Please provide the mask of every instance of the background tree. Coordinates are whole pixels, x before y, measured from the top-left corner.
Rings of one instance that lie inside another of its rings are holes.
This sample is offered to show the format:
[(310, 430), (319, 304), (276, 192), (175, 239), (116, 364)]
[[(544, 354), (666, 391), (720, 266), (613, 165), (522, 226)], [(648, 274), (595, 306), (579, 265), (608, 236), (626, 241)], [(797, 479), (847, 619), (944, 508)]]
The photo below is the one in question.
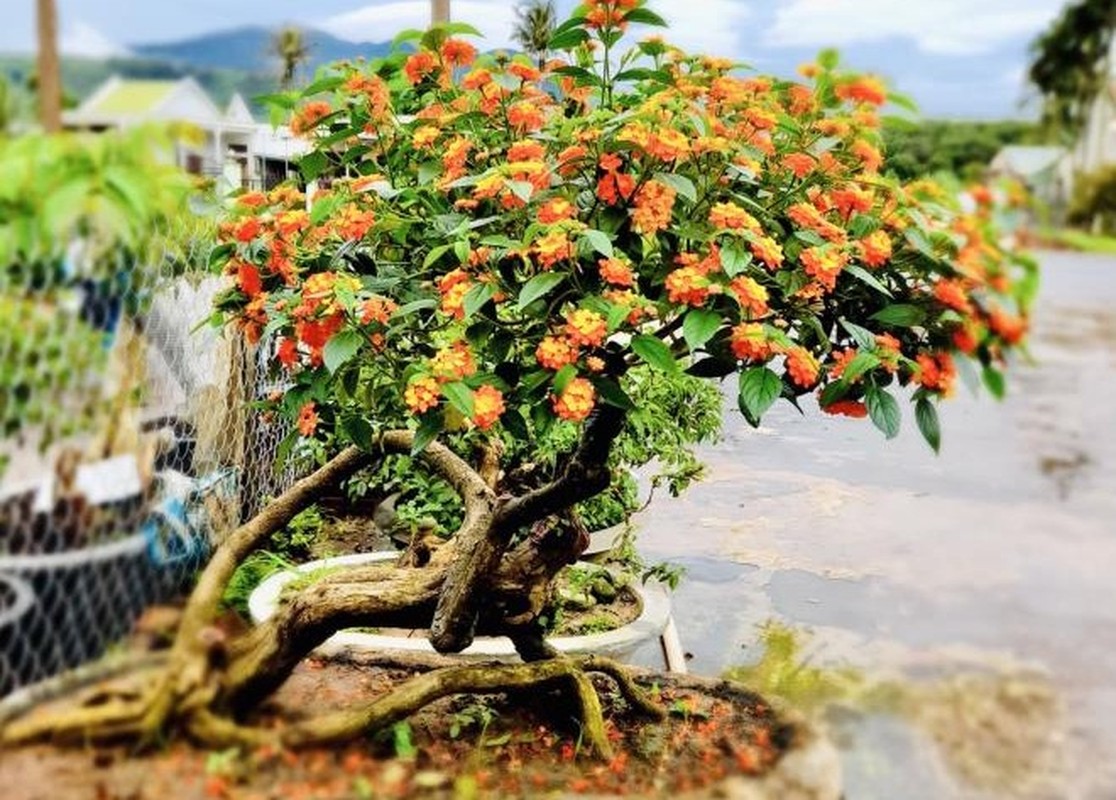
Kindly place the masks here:
[(1074, 137), (1085, 124), (1092, 103), (1110, 80), (1113, 42), (1116, 31), (1116, 4), (1109, 0), (1079, 0), (1068, 5), (1050, 27), (1031, 44), (1032, 59), (1028, 75), (1031, 82), (1039, 92), (1043, 103), (1043, 120), (1051, 129), (1068, 137)]
[(36, 0), (37, 18), (37, 84), (41, 123), (45, 132), (52, 133), (61, 131), (61, 107), (62, 101), (61, 72), (57, 36), (57, 9), (54, 0)]
[(282, 66), (280, 85), (285, 89), (290, 88), (300, 67), (309, 59), (310, 49), (302, 29), (296, 26), (288, 25), (280, 29), (274, 34), (271, 44), (271, 53), (280, 60)]
[(887, 170), (904, 180), (940, 173), (951, 173), (965, 180), (979, 180), (993, 158), (1004, 146), (1034, 143), (1038, 137), (1038, 127), (1032, 122), (1011, 120), (989, 122), (934, 120), (913, 122), (903, 119), (886, 119), (882, 128), (887, 154)]
[(553, 0), (530, 0), (516, 7), (517, 22), (513, 31), (513, 38), (518, 42), (525, 52), (535, 58), (541, 69), (549, 52), (549, 44), (557, 25), (557, 15)]

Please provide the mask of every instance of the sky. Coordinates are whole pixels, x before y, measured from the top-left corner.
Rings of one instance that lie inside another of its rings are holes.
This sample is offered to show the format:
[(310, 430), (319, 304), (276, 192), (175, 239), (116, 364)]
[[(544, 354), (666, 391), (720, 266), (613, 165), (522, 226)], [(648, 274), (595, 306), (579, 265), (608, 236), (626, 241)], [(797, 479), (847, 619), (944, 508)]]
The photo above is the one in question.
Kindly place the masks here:
[[(742, 59), (762, 71), (785, 73), (824, 47), (839, 47), (853, 67), (881, 73), (898, 90), (915, 98), (926, 116), (984, 118), (1027, 116), (1025, 74), (1028, 42), (1055, 18), (1066, 0), (652, 0), (651, 7), (672, 22), (667, 38), (687, 49)], [(406, 27), (424, 27), (429, 18), (429, 0), (92, 0), (58, 0), (62, 48), (71, 54), (106, 55), (125, 51), (128, 44), (168, 41), (245, 25), (273, 26), (294, 21), (354, 41), (385, 41)], [(451, 0), (453, 17), (474, 24), (484, 32), (488, 48), (509, 46), (515, 4), (510, 0)], [(35, 0), (5, 0), (5, 24), (0, 30), (0, 52), (32, 49)], [(562, 14), (574, 6), (574, 0), (557, 0)]]

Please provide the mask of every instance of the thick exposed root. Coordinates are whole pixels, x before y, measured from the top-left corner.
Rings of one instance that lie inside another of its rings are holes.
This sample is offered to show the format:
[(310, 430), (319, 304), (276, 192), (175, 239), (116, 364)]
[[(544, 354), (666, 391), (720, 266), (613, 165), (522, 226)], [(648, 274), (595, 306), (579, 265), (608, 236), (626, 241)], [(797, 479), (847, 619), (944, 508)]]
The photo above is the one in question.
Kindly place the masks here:
[[(650, 714), (659, 713), (617, 666), (605, 660), (549, 658), (553, 653), (531, 628), (552, 577), (569, 556), (569, 546), (550, 548), (537, 539), (506, 553), (512, 534), (568, 507), (571, 501), (593, 494), (607, 484), (606, 445), (618, 434), (623, 416), (607, 410), (595, 416), (567, 467), (553, 483), (510, 500), (495, 493), (493, 473), (482, 477), (444, 445), (432, 442), (423, 453), (424, 461), (453, 485), (465, 504), (465, 518), (450, 545), (432, 550), (428, 559), (386, 567), (366, 567), (329, 577), (295, 595), (269, 623), (231, 640), (215, 623), (223, 591), (238, 564), (324, 491), (369, 463), (375, 455), (350, 447), (294, 485), (226, 539), (212, 556), (191, 594), (165, 665), (140, 691), (125, 695), (106, 693), (98, 705), (0, 722), (0, 746), (40, 741), (83, 742), (130, 737), (141, 745), (157, 742), (177, 726), (208, 745), (275, 743), (290, 746), (336, 743), (405, 718), (437, 699), (463, 693), (496, 693), (546, 685), (567, 688), (575, 697), (585, 745), (599, 757), (609, 753), (600, 701), (586, 672), (600, 672), (612, 676), (634, 709)], [(364, 707), (331, 714), (275, 730), (246, 727), (237, 720), (283, 683), (297, 664), (334, 632), (350, 627), (396, 625), (429, 623), (432, 644), (441, 652), (458, 652), (469, 644), (479, 626), (511, 635), (525, 658), (539, 660), (517, 665), (444, 667), (418, 676)], [(388, 431), (375, 442), (380, 452), (408, 452), (415, 436), (410, 431)]]
[(589, 753), (600, 758), (611, 758), (611, 748), (606, 734), (601, 702), (587, 673), (598, 672), (611, 676), (635, 711), (659, 719), (663, 714), (630, 679), (620, 665), (605, 659), (591, 658), (582, 660), (558, 659), (528, 664), (449, 666), (429, 671), (398, 685), (387, 694), (362, 707), (335, 712), (276, 729), (246, 726), (204, 708), (186, 718), (187, 731), (205, 746), (215, 747), (272, 745), (293, 748), (339, 744), (406, 719), (434, 701), (458, 694), (489, 694), (549, 686), (563, 686), (572, 691), (581, 723), (582, 740)]
[(135, 737), (141, 733), (142, 721), (147, 709), (145, 699), (132, 701), (115, 701), (92, 707), (82, 707), (35, 715), (9, 723), (0, 733), (0, 742), (5, 746), (14, 746), (42, 741), (61, 743), (78, 743)]

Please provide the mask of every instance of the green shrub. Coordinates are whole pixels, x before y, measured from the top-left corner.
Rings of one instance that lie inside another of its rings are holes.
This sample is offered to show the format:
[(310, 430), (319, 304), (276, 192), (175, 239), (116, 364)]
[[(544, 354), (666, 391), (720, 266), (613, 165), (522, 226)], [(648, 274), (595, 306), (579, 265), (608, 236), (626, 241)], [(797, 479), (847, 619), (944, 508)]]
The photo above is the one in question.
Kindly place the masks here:
[(90, 383), (104, 361), (103, 334), (82, 323), (73, 312), (69, 312), (50, 302), (18, 299), (0, 294), (0, 326), (5, 341), (0, 347), (0, 436), (11, 437), (33, 426), (41, 433), (41, 444), (45, 447), (55, 440), (78, 431), (89, 422), (98, 405), (97, 393)]
[(1092, 173), (1078, 176), (1075, 182), (1074, 192), (1068, 215), (1069, 223), (1090, 228), (1099, 222), (1102, 232), (1110, 234), (1116, 233), (1116, 165), (1110, 165)]

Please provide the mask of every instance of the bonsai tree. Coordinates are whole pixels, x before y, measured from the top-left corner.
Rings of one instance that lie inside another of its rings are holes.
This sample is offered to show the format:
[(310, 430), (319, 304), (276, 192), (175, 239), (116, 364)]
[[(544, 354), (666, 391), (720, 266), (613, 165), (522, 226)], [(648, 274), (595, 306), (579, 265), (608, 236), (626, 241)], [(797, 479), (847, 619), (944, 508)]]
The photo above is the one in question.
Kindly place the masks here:
[[(620, 666), (598, 658), (562, 659), (547, 645), (538, 615), (555, 574), (585, 547), (584, 529), (570, 509), (609, 488), (616, 449), (653, 403), (685, 405), (686, 397), (645, 391), (662, 377), (684, 374), (737, 386), (739, 412), (753, 425), (778, 401), (870, 420), (891, 438), (901, 429), (901, 399), (912, 402), (918, 428), (935, 450), (940, 438), (935, 404), (952, 392), (960, 363), (976, 365), (999, 392), (1002, 362), (1024, 334), (1034, 270), (999, 244), (986, 205), (966, 216), (948, 193), (926, 180), (904, 186), (884, 173), (877, 111), (890, 97), (878, 80), (842, 72), (833, 53), (802, 69), (807, 83), (741, 75), (729, 60), (689, 55), (653, 37), (620, 55), (614, 51), (628, 28), (663, 21), (638, 0), (593, 0), (557, 29), (549, 48), (569, 57), (543, 65), (478, 57), (465, 25), (448, 25), (399, 37), (417, 46), (367, 65), (338, 64), (297, 96), (286, 96), (294, 129), (315, 142), (301, 170), (322, 185), (308, 199), (292, 185), (235, 200), (214, 258), (231, 278), (217, 315), (270, 353), (287, 386), (265, 413), (284, 413), (298, 422), (289, 449), (317, 459), (321, 465), (226, 539), (198, 580), (167, 663), (139, 696), (59, 716), (13, 722), (2, 734), (9, 743), (41, 737), (155, 736), (176, 724), (209, 744), (280, 742), (290, 746), (337, 741), (398, 720), (440, 696), (560, 683), (574, 691), (591, 750), (610, 750), (588, 670), (610, 674), (637, 709), (654, 712)], [(398, 563), (333, 571), (292, 596), (271, 621), (232, 639), (213, 627), (222, 591), (238, 563), (327, 488), (394, 453), (418, 458), (461, 495), (464, 521), (447, 541), (417, 545)], [(480, 632), (511, 636), (525, 664), (451, 666), (415, 677), (368, 705), (274, 729), (253, 727), (248, 716), (323, 639), (348, 626), (425, 626), (437, 651), (458, 653)], [(571, 446), (542, 458), (558, 431)]]

